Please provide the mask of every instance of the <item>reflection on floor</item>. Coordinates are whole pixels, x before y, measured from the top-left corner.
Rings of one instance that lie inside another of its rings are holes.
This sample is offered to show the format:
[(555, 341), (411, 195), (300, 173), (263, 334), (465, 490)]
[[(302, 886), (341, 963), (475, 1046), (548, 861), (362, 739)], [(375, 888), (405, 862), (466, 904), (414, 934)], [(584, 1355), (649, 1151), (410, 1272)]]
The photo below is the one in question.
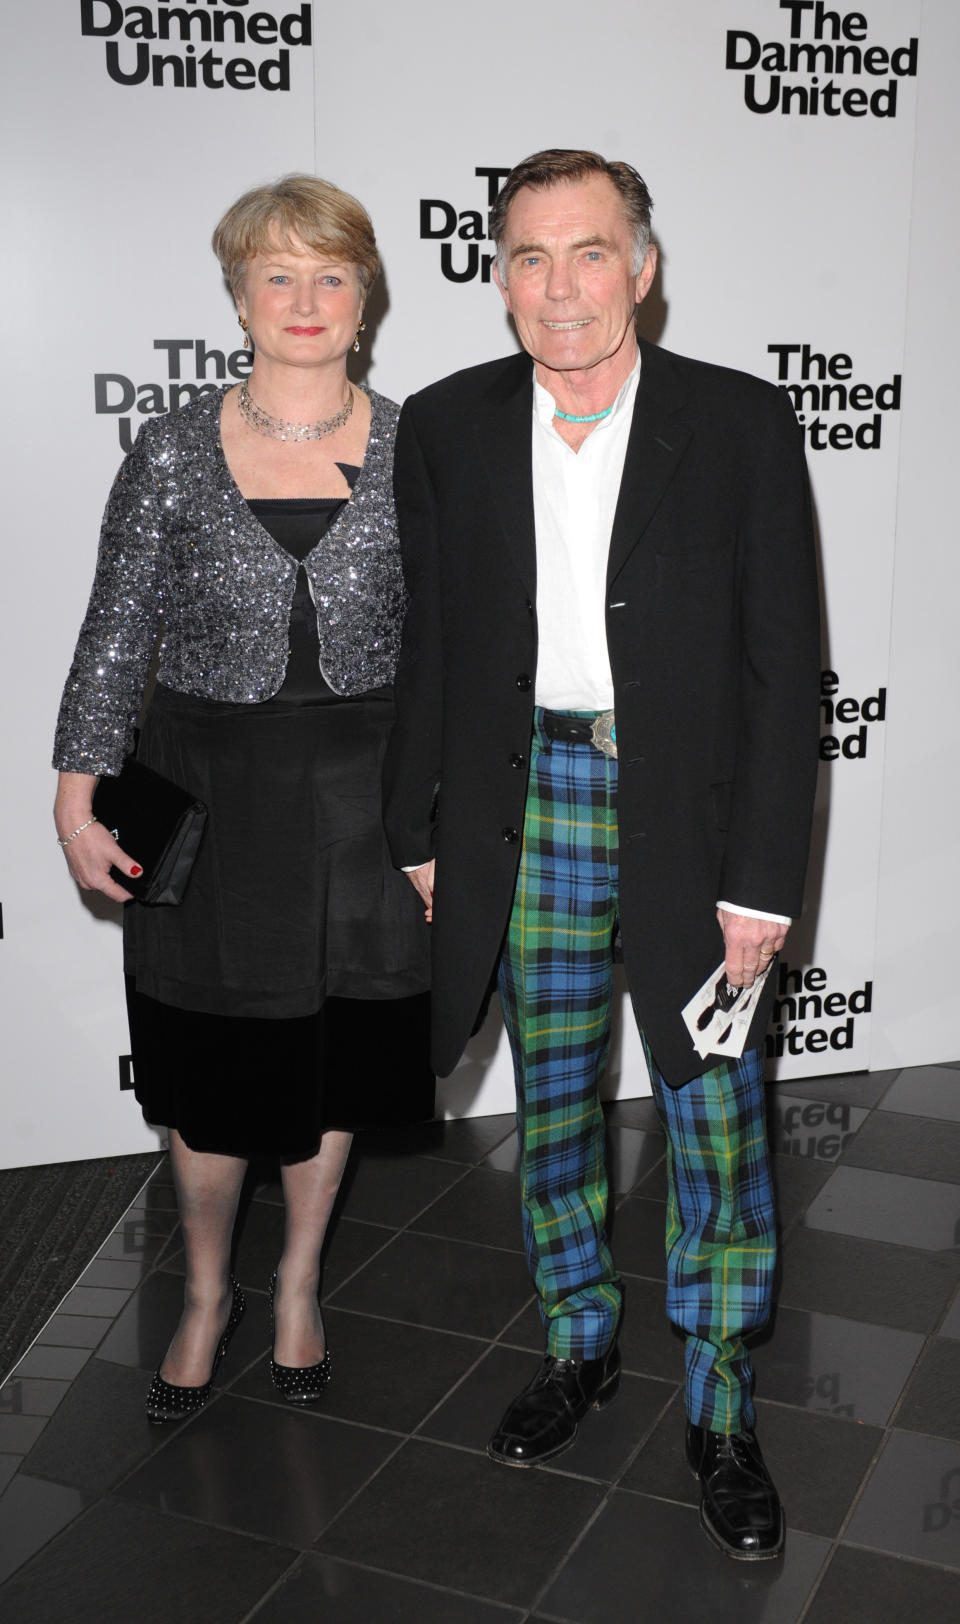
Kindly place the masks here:
[(270, 1384), (266, 1286), (279, 1249), (282, 1213), (276, 1184), (257, 1188), (239, 1244), (238, 1272), (250, 1304), (205, 1412), (173, 1429), (150, 1429), (143, 1416), (144, 1392), (178, 1313), (181, 1261), (172, 1188), (161, 1166), (0, 1394), (0, 1611), (18, 1624), (378, 1624), (639, 1623), (900, 1624), (905, 1615), (933, 1624), (960, 1619), (960, 1063), (891, 1073), (784, 1082), (769, 1091), (784, 1244), (779, 1313), (757, 1349), (760, 1436), (788, 1512), (786, 1558), (755, 1566), (731, 1563), (711, 1547), (697, 1525), (695, 1485), (681, 1463), (680, 1345), (663, 1316), (663, 1142), (649, 1100), (622, 1102), (609, 1109), (610, 1154), (617, 1194), (613, 1246), (627, 1285), (623, 1384), (615, 1405), (586, 1419), (577, 1446), (545, 1470), (510, 1472), (488, 1462), (483, 1446), (506, 1403), (534, 1369), (542, 1342), (519, 1249), (513, 1129), (507, 1116), (435, 1125), (401, 1141), (363, 1144), (328, 1253), (324, 1293), (334, 1375), (322, 1404), (300, 1414), (281, 1404)]

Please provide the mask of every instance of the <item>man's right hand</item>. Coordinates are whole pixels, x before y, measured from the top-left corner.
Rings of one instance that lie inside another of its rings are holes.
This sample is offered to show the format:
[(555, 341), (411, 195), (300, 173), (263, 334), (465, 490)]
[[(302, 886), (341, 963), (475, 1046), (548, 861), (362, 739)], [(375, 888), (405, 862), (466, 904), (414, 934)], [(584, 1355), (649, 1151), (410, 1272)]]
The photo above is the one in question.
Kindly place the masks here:
[(426, 905), (425, 918), (428, 924), (432, 922), (433, 910), (433, 898), (435, 867), (435, 860), (431, 860), (415, 869), (407, 870), (407, 876)]

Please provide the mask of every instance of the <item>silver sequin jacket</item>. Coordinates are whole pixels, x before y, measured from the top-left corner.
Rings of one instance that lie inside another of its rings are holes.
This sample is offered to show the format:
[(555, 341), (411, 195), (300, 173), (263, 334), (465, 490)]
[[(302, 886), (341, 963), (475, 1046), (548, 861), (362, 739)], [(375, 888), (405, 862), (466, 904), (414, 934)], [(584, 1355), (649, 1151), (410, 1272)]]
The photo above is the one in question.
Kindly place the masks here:
[[(221, 449), (219, 421), (224, 389), (169, 414), (146, 420), (118, 473), (105, 510), (93, 589), (62, 699), (55, 739), (54, 766), (64, 771), (117, 774), (130, 747), (158, 634), (158, 681), (173, 690), (217, 701), (255, 703), (274, 696), (284, 680), (289, 648), (289, 624), (298, 566), (258, 522), (235, 484)], [(304, 562), (317, 608), (322, 674), (334, 692), (351, 696), (392, 682), (406, 600), (397, 537), (392, 488), (392, 461), (398, 406), (371, 390), (372, 421), (365, 459), (348, 503)]]

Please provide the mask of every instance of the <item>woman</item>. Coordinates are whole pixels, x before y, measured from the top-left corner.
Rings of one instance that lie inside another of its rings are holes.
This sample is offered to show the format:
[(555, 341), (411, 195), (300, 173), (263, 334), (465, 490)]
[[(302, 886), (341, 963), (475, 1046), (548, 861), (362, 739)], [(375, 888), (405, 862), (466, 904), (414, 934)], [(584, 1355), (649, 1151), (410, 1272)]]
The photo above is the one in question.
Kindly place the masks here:
[(174, 1420), (201, 1407), (244, 1303), (229, 1270), (234, 1221), (248, 1157), (279, 1153), (286, 1206), (285, 1243), (271, 1290), (274, 1330), (273, 1378), (282, 1396), (298, 1403), (318, 1398), (331, 1370), (318, 1299), (320, 1249), (366, 1092), (384, 1079), (419, 1098), (409, 1115), (430, 1115), (433, 1089), (426, 1062), (427, 932), (410, 884), (389, 866), (380, 828), (379, 764), (392, 718), (391, 687), (404, 601), (392, 498), (392, 453), (397, 407), (347, 380), (346, 357), (359, 346), (364, 306), (380, 265), (370, 219), (357, 201), (321, 179), (295, 174), (241, 196), (219, 224), (212, 240), (254, 357), (248, 381), (201, 396), (175, 414), (146, 421), (115, 482), (105, 513), (95, 582), (61, 706), (53, 764), (61, 770), (54, 819), (70, 872), (80, 886), (122, 901), (130, 895), (108, 872), (136, 875), (140, 866), (93, 816), (91, 799), (100, 774), (118, 774), (133, 733), (162, 616), (156, 687), (139, 738), (138, 757), (207, 803), (208, 825), (183, 905), (125, 908), (124, 943), (136, 1093), (147, 1121), (167, 1126), (186, 1255), (184, 1312), (147, 1397), (152, 1421)]

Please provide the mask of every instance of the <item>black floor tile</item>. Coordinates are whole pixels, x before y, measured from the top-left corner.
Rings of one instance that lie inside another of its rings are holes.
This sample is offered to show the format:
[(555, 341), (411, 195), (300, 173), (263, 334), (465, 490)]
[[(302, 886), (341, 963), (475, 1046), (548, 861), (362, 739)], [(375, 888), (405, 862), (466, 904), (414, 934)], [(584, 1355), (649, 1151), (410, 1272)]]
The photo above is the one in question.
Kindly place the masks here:
[(208, 1624), (237, 1624), (289, 1567), (294, 1553), (271, 1544), (107, 1498), (42, 1551), (39, 1557), (0, 1590), (0, 1610), (15, 1624), (133, 1624), (183, 1624), (195, 1620)]
[(331, 1298), (334, 1305), (359, 1312), (479, 1337), (495, 1338), (519, 1311), (532, 1289), (522, 1257), (489, 1247), (408, 1232), (401, 1234)]
[[(79, 1516), (87, 1503), (77, 1490), (33, 1478), (21, 1469), (0, 1497), (0, 1585), (57, 1534)], [(5, 1594), (0, 1588), (0, 1610), (5, 1610)], [(14, 1610), (4, 1614), (11, 1619), (19, 1617)]]
[(523, 1249), (518, 1180), (514, 1175), (494, 1171), (487, 1166), (473, 1169), (415, 1220), (411, 1226), (412, 1230), (459, 1240), (475, 1241), (516, 1252)]
[(214, 1401), (193, 1420), (178, 1424), (173, 1438), (120, 1486), (121, 1498), (193, 1518), (202, 1523), (235, 1529), (302, 1549), (311, 1544), (396, 1447), (397, 1438), (375, 1430), (346, 1425), (309, 1412), (260, 1404), (228, 1394)]
[(782, 1253), (779, 1300), (782, 1305), (826, 1312), (903, 1329), (927, 1333), (934, 1329), (960, 1278), (960, 1253), (927, 1251), (799, 1226), (788, 1237)]
[(660, 1281), (666, 1280), (665, 1242), (665, 1208), (663, 1202), (642, 1196), (631, 1196), (619, 1204), (610, 1222), (611, 1244), (618, 1269), (627, 1274), (638, 1275)]
[(319, 1541), (322, 1552), (434, 1584), (444, 1585), (484, 1599), (519, 1606), (530, 1605), (563, 1558), (577, 1534), (599, 1505), (603, 1492), (601, 1486), (549, 1471), (519, 1471), (500, 1467), (470, 1452), (416, 1440), (407, 1443)]
[[(881, 1429), (842, 1421), (830, 1416), (806, 1413), (761, 1400), (757, 1406), (757, 1433), (767, 1463), (784, 1505), (788, 1529), (834, 1538), (839, 1531), (883, 1437)], [(682, 1401), (677, 1397), (623, 1478), (620, 1487), (690, 1505), (699, 1505), (699, 1486), (687, 1467), (683, 1452), (685, 1419)]]
[(960, 1517), (956, 1508), (960, 1491), (960, 1444), (898, 1431), (891, 1434), (843, 1536), (846, 1542), (909, 1557), (960, 1571)]
[(343, 1211), (351, 1217), (365, 1222), (400, 1227), (406, 1225), (465, 1174), (463, 1165), (434, 1160), (378, 1155), (366, 1155), (361, 1151), (352, 1163), (343, 1203)]
[(608, 1123), (657, 1132), (663, 1132), (654, 1101), (651, 1095), (613, 1100), (604, 1103), (604, 1112)]
[(864, 1167), (920, 1178), (952, 1181), (960, 1174), (960, 1119), (955, 1121), (876, 1110), (843, 1154), (844, 1165)]
[[(670, 1398), (673, 1389), (667, 1384), (636, 1376), (623, 1375), (617, 1397), (602, 1411), (590, 1410), (580, 1423), (579, 1434), (573, 1447), (550, 1463), (548, 1468), (610, 1483), (616, 1480)], [(511, 1400), (525, 1387), (538, 1368), (539, 1358), (518, 1350), (497, 1345), (476, 1366), (439, 1409), (421, 1427), (422, 1435), (481, 1453)]]
[[(625, 1195), (643, 1183), (646, 1194), (646, 1183), (664, 1163), (665, 1139), (659, 1124), (655, 1129), (641, 1128), (608, 1117), (606, 1131), (606, 1163), (610, 1191), (613, 1196)], [(514, 1131), (485, 1158), (485, 1166), (497, 1172), (512, 1174), (516, 1181), (519, 1173), (519, 1157), (516, 1135)]]
[(0, 1453), (0, 1497), (23, 1463), (23, 1456), (16, 1454)]
[(158, 1446), (160, 1429), (150, 1426), (144, 1411), (148, 1380), (143, 1371), (93, 1358), (85, 1367), (30, 1452), (25, 1469), (35, 1476), (75, 1487), (91, 1498), (103, 1493)]
[(660, 1378), (672, 1384), (683, 1381), (684, 1373), (683, 1339), (674, 1329), (666, 1316), (665, 1287), (663, 1281), (628, 1277), (623, 1280), (624, 1308), (619, 1335), (620, 1348), (625, 1368), (636, 1373)]
[(497, 1145), (513, 1133), (515, 1117), (513, 1113), (445, 1121), (433, 1125), (439, 1132), (424, 1154), (432, 1158), (476, 1165)]
[(906, 1068), (883, 1097), (883, 1111), (901, 1112), (956, 1122), (960, 1120), (960, 1069), (940, 1066)]
[[(319, 1403), (309, 1407), (311, 1413), (406, 1433), (414, 1430), (485, 1350), (486, 1343), (450, 1333), (327, 1308), (323, 1314), (332, 1364), (332, 1378)], [(267, 1357), (233, 1383), (230, 1392), (282, 1404), (270, 1378)]]
[(870, 1114), (866, 1108), (855, 1106), (846, 1101), (813, 1100), (790, 1094), (785, 1084), (783, 1089), (771, 1090), (767, 1108), (768, 1136), (771, 1147), (778, 1154), (835, 1162), (851, 1143)]
[(902, 1624), (905, 1619), (917, 1620), (921, 1624), (953, 1624), (960, 1615), (960, 1574), (877, 1553), (841, 1546), (833, 1555), (803, 1624), (848, 1624), (859, 1619), (868, 1624)]
[(797, 1097), (850, 1104), (851, 1106), (872, 1108), (884, 1100), (894, 1081), (900, 1074), (897, 1069), (879, 1072), (854, 1072), (817, 1076), (805, 1079), (789, 1078), (773, 1085), (771, 1094), (782, 1090)]
[(6, 1412), (0, 1414), (0, 1452), (26, 1455), (32, 1448), (42, 1433), (46, 1425), (46, 1417)]
[(895, 1420), (896, 1428), (952, 1440), (960, 1445), (960, 1342), (937, 1337), (928, 1346), (914, 1372)]
[(877, 1425), (886, 1423), (923, 1346), (924, 1337), (916, 1333), (865, 1324), (836, 1316), (780, 1307), (771, 1329), (758, 1338), (752, 1347), (759, 1391), (766, 1399)]
[(538, 1617), (578, 1624), (636, 1624), (640, 1618), (690, 1624), (706, 1619), (715, 1624), (795, 1624), (829, 1549), (827, 1541), (799, 1533), (789, 1533), (784, 1558), (760, 1563), (735, 1563), (716, 1549), (699, 1528), (697, 1513), (691, 1508), (616, 1490), (538, 1605)]
[[(149, 1276), (121, 1312), (103, 1340), (97, 1354), (102, 1359), (153, 1373), (161, 1362), (179, 1319), (183, 1302), (183, 1280), (179, 1275), (160, 1270)], [(256, 1313), (256, 1299), (252, 1293), (248, 1296), (248, 1310), (233, 1337), (223, 1370), (224, 1375), (251, 1361), (264, 1351), (269, 1341), (265, 1317)]]
[(960, 1246), (960, 1185), (841, 1165), (830, 1174), (829, 1181), (808, 1207), (803, 1222), (809, 1227), (938, 1251)]
[(326, 1557), (307, 1555), (254, 1615), (251, 1624), (388, 1624), (483, 1624), (519, 1624), (525, 1613), (405, 1579), (373, 1571)]

